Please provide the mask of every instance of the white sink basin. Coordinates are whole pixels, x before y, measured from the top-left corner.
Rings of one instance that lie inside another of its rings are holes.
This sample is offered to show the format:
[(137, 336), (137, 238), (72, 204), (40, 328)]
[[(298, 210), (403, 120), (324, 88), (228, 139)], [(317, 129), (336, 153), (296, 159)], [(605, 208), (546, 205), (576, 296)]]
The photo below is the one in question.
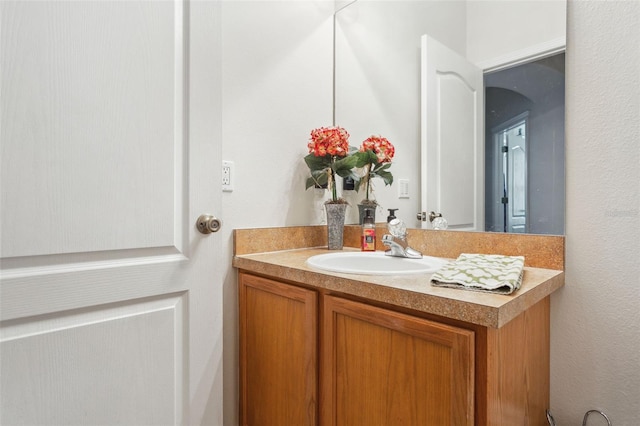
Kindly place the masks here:
[(424, 256), (420, 259), (412, 259), (388, 256), (380, 251), (375, 252), (338, 252), (318, 255), (310, 257), (307, 261), (308, 266), (327, 271), (352, 274), (375, 275), (389, 275), (433, 273), (448, 261), (439, 258)]

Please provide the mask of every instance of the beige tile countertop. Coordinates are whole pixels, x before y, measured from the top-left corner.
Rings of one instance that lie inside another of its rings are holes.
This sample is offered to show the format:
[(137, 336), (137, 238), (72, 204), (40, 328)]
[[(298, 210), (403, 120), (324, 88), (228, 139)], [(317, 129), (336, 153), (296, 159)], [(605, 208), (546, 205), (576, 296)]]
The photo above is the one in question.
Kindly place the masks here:
[[(560, 270), (538, 268), (526, 266), (521, 288), (512, 295), (503, 295), (484, 293), (466, 290), (435, 287), (430, 284), (431, 274), (421, 274), (381, 276), (334, 273), (315, 269), (306, 265), (306, 260), (312, 256), (330, 252), (325, 248), (298, 248), (260, 253), (235, 254), (232, 265), (241, 270), (285, 281), (383, 303), (488, 327), (499, 328), (564, 285), (564, 272)], [(344, 251), (358, 251), (358, 249), (345, 247)]]

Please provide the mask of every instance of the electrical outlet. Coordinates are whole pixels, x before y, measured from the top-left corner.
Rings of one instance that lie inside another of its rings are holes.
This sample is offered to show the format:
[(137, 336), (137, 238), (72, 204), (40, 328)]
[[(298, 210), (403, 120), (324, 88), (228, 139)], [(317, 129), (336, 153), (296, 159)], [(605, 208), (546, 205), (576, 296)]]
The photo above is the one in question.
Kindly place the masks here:
[(398, 198), (410, 198), (409, 195), (409, 180), (407, 179), (399, 179), (398, 184), (399, 182), (398, 189)]
[(222, 165), (222, 190), (225, 192), (232, 192), (233, 190), (234, 177), (233, 175), (234, 163), (231, 161), (223, 160)]

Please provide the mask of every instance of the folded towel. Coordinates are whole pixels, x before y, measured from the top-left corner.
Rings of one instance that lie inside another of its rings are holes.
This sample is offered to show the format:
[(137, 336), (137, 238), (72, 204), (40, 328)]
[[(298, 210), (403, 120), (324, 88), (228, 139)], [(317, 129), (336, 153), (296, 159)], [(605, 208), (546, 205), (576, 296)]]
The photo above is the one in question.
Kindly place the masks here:
[(524, 256), (489, 255), (483, 254), (467, 254), (463, 253), (457, 259), (446, 264), (432, 275), (431, 284), (435, 286), (455, 288), (462, 288), (471, 290), (506, 294), (510, 294), (519, 289), (522, 281), (524, 269)]

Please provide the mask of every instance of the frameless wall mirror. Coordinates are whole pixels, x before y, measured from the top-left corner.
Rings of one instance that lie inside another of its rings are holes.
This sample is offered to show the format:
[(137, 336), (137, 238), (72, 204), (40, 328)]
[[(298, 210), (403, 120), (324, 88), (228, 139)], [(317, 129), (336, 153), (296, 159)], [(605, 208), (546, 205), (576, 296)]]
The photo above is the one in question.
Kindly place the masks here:
[(436, 211), (447, 219), (450, 229), (479, 231), (564, 234), (564, 59), (566, 24), (566, 0), (536, 1), (504, 1), (358, 0), (343, 5), (336, 14), (335, 59), (335, 123), (348, 129), (356, 141), (372, 134), (382, 134), (394, 143), (397, 155), (392, 169), (396, 180), (403, 178), (412, 183), (411, 197), (399, 199), (397, 190), (379, 185), (376, 197), (382, 208), (400, 208), (409, 224), (430, 228), (430, 221), (416, 221), (414, 213)]

